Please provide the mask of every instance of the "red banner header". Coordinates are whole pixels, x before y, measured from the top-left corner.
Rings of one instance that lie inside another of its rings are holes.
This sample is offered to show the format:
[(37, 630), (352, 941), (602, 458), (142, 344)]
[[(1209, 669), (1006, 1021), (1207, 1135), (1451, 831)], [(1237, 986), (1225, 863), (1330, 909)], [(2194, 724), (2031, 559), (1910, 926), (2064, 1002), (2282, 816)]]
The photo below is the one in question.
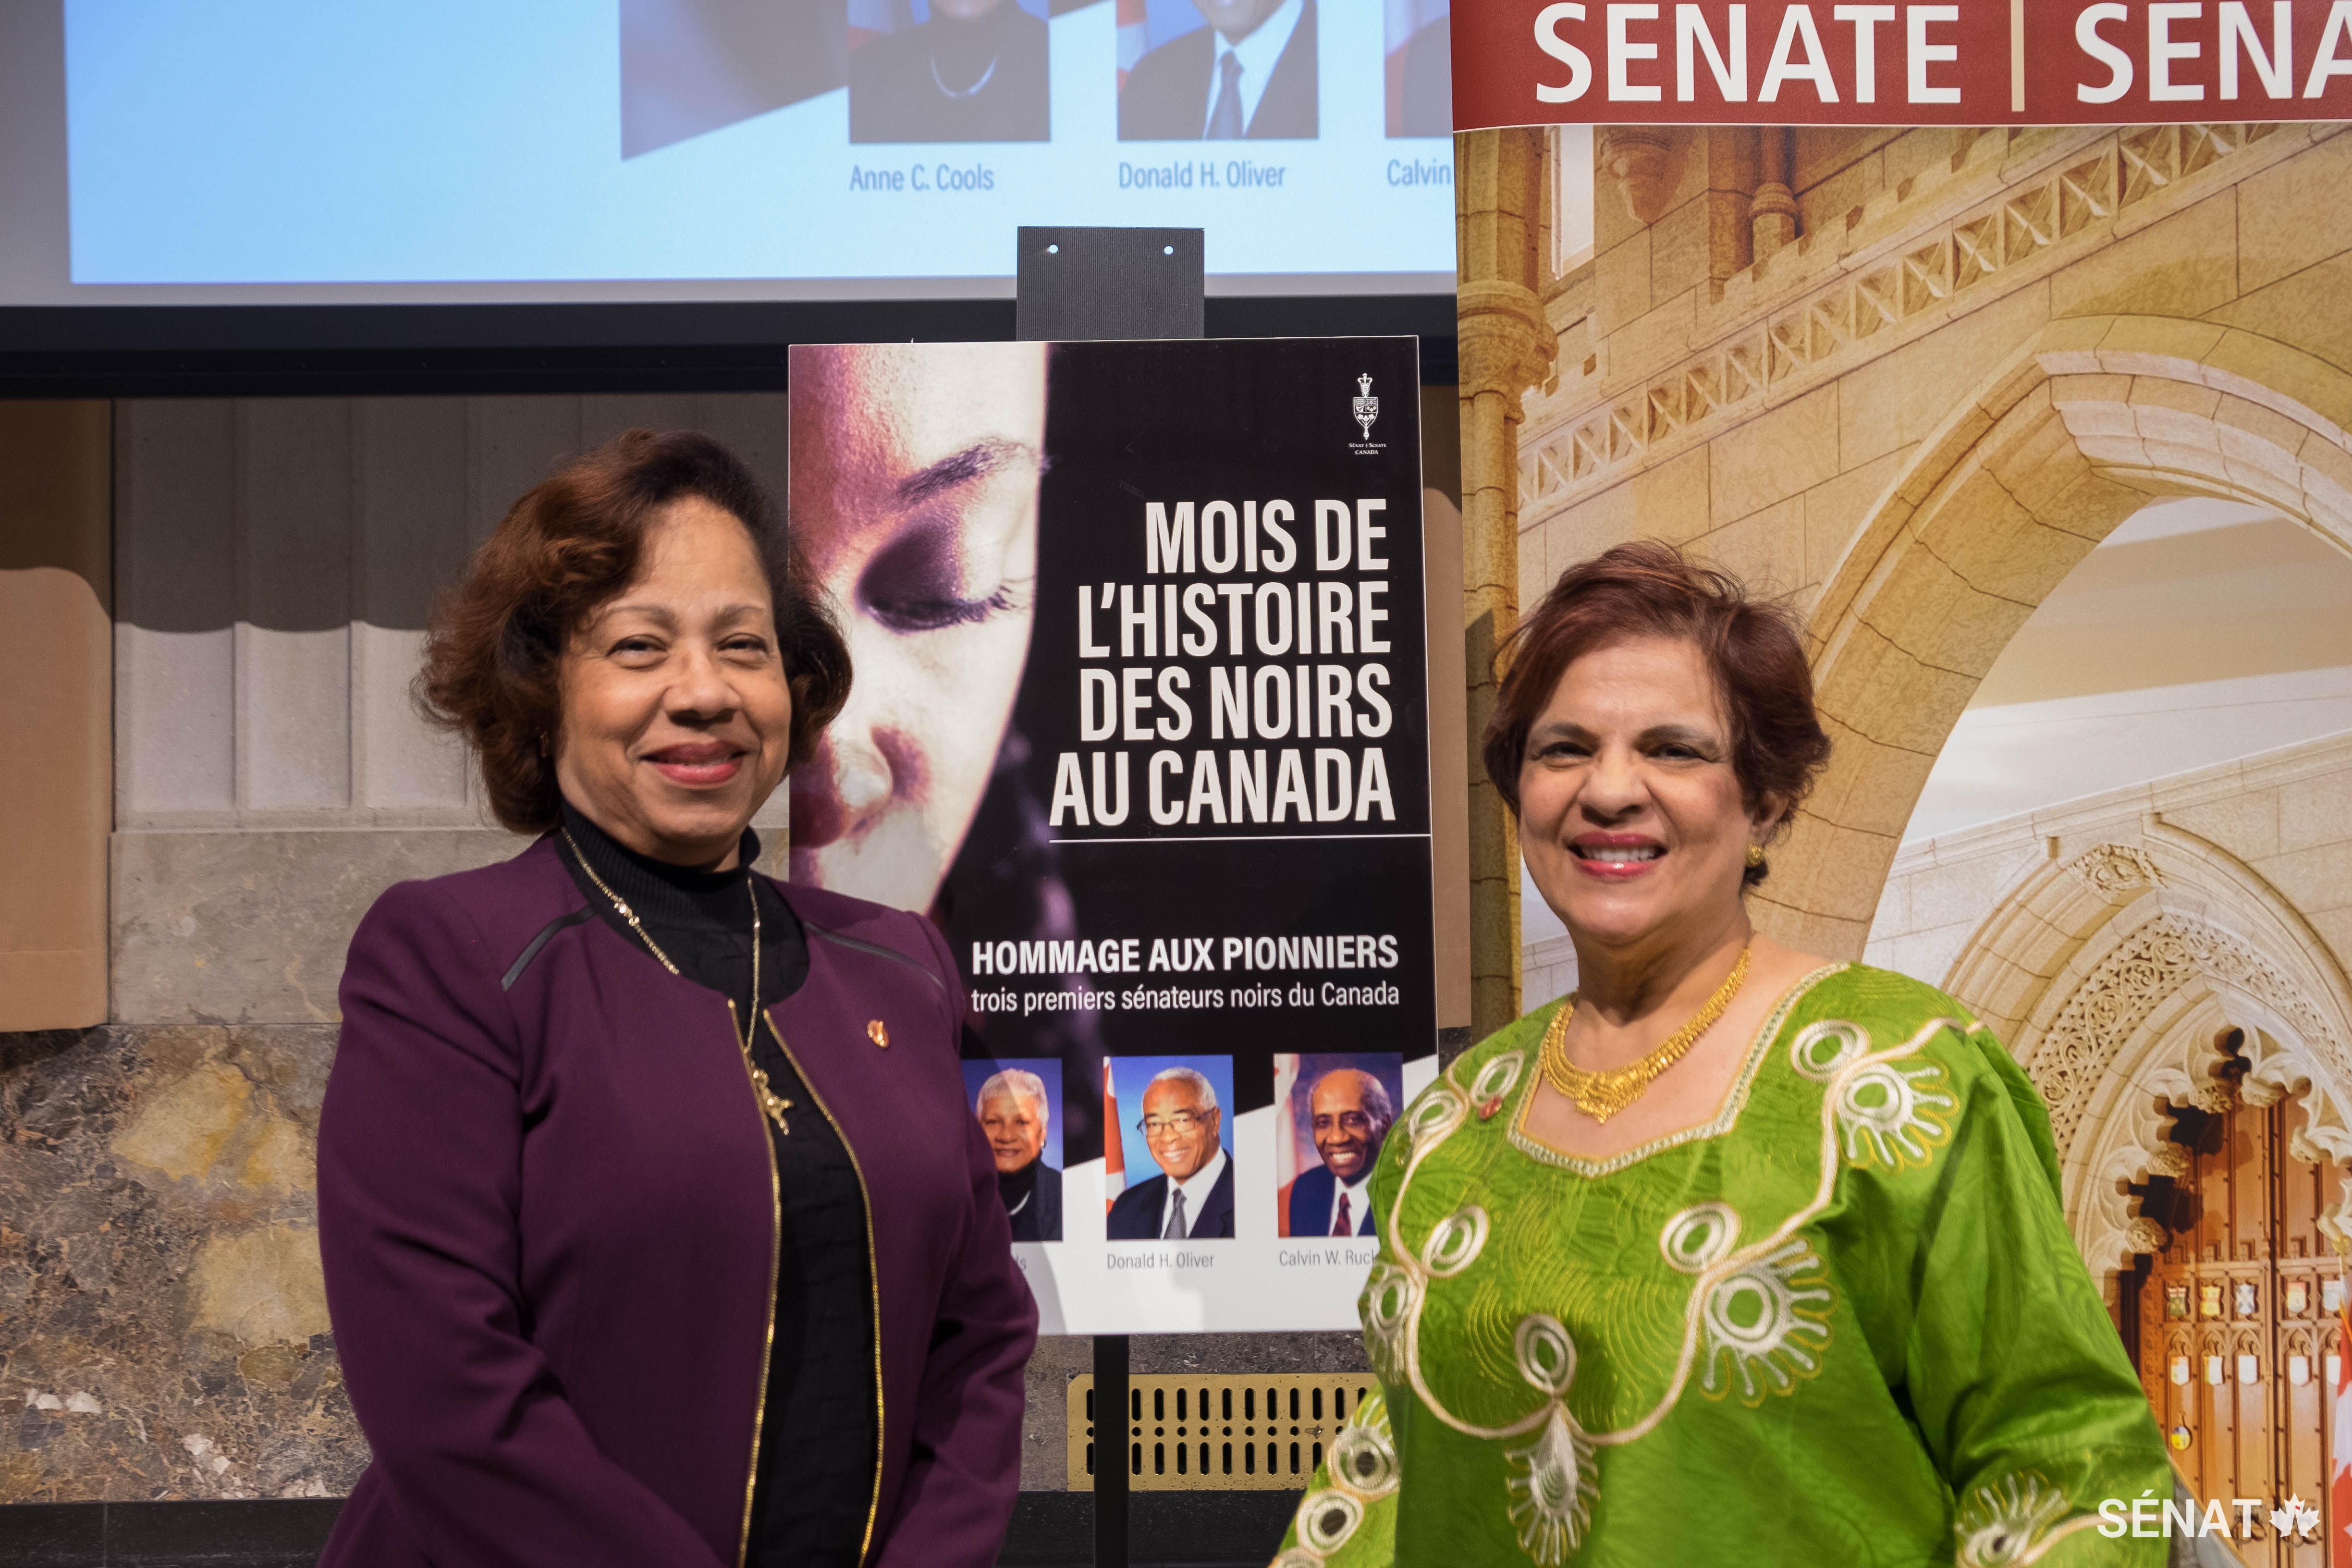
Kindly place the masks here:
[(1940, 4), (1687, 0), (1451, 0), (1455, 129), (1549, 123), (1964, 125), (2339, 120), (2352, 118), (2352, 0), (1952, 0)]

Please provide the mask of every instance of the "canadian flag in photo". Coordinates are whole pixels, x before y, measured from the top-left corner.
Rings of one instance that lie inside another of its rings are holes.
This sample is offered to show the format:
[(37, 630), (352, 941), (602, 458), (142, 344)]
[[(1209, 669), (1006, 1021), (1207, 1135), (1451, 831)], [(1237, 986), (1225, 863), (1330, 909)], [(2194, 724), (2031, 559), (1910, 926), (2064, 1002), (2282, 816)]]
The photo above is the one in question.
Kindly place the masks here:
[(2352, 1568), (2352, 1294), (2338, 1287), (2339, 1333), (2332, 1392), (2333, 1412), (2328, 1498), (2334, 1527), (2330, 1536), (2329, 1568)]
[(1104, 1198), (1107, 1213), (1124, 1189), (1123, 1143), (1111, 1058), (1104, 1058)]

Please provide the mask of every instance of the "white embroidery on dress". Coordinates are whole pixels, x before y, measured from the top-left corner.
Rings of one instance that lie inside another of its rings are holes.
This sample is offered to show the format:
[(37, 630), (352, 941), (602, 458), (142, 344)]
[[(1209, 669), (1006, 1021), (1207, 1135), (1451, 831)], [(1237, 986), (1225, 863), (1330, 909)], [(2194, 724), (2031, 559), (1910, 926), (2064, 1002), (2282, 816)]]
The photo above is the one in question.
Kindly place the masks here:
[(1365, 1506), (1395, 1491), (1402, 1479), (1383, 1394), (1374, 1394), (1360, 1401), (1354, 1415), (1335, 1438), (1323, 1469), (1330, 1484), (1306, 1496), (1295, 1515), (1294, 1526), (1300, 1543), (1279, 1554), (1271, 1568), (1322, 1568), (1328, 1555), (1339, 1551), (1362, 1524)]
[(1419, 1302), (1422, 1289), (1414, 1275), (1397, 1264), (1384, 1260), (1373, 1264), (1360, 1302), (1360, 1315), (1364, 1327), (1367, 1353), (1375, 1373), (1385, 1384), (1400, 1381), (1405, 1373), (1404, 1335)]
[(1868, 1163), (1862, 1150), (1866, 1140), (1878, 1163), (1893, 1168), (1929, 1163), (1931, 1147), (1948, 1139), (1950, 1128), (1940, 1119), (1926, 1114), (1923, 1108), (1954, 1109), (1954, 1098), (1924, 1086), (1943, 1081), (1943, 1070), (1932, 1062), (1906, 1069), (1885, 1061), (1861, 1068), (1843, 1079), (1837, 1091), (1837, 1110), (1848, 1161), (1858, 1165)]
[(1736, 1244), (1740, 1227), (1739, 1217), (1728, 1204), (1717, 1201), (1691, 1205), (1672, 1216), (1662, 1232), (1659, 1245), (1667, 1263), (1680, 1272), (1698, 1275), (1728, 1255)]
[(1799, 1032), (1790, 1045), (1790, 1063), (1800, 1074), (1817, 1082), (1827, 1082), (1841, 1067), (1861, 1056), (1867, 1047), (1868, 1035), (1861, 1026), (1843, 1020), (1831, 1019), (1814, 1022)]
[(1524, 1062), (1524, 1052), (1508, 1051), (1498, 1054), (1483, 1065), (1473, 1081), (1472, 1093), (1474, 1100), (1482, 1103), (1496, 1097), (1507, 1096), (1516, 1085)]
[(1437, 1278), (1451, 1278), (1468, 1267), (1481, 1253), (1489, 1231), (1489, 1215), (1483, 1207), (1471, 1204), (1449, 1215), (1433, 1227), (1421, 1252), (1421, 1262), (1429, 1274)]
[(1832, 1086), (1832, 1097), (1848, 1162), (1857, 1165), (1869, 1163), (1864, 1143), (1879, 1163), (1894, 1168), (1929, 1163), (1932, 1148), (1948, 1137), (1949, 1129), (1940, 1117), (1927, 1114), (1925, 1107), (1949, 1110), (1958, 1104), (1951, 1096), (1923, 1086), (1944, 1081), (1943, 1069), (1932, 1062), (1906, 1068), (1883, 1059), (1853, 1068), (1869, 1045), (1866, 1031), (1850, 1021), (1821, 1020), (1800, 1031), (1790, 1046), (1791, 1066), (1802, 1076)]
[(1328, 1459), (1329, 1476), (1366, 1499), (1377, 1499), (1395, 1490), (1401, 1480), (1397, 1457), (1383, 1421), (1381, 1428), (1350, 1424), (1336, 1437)]
[(1701, 1387), (1710, 1397), (1720, 1398), (1731, 1391), (1725, 1363), (1738, 1373), (1743, 1402), (1759, 1405), (1770, 1391), (1788, 1392), (1800, 1377), (1810, 1377), (1819, 1370), (1818, 1356), (1832, 1339), (1826, 1320), (1833, 1294), (1818, 1276), (1822, 1265), (1807, 1242), (1795, 1239), (1769, 1255), (1733, 1268), (1706, 1289), (1703, 1315), (1707, 1342)]
[(1508, 1478), (1509, 1514), (1522, 1549), (1542, 1568), (1557, 1568), (1578, 1546), (1590, 1524), (1591, 1509), (1598, 1491), (1592, 1445), (1575, 1425), (1562, 1403), (1555, 1402), (1537, 1440), (1527, 1447), (1506, 1450), (1505, 1458), (1515, 1473)]
[(1998, 1482), (1976, 1488), (1961, 1510), (1955, 1526), (1959, 1543), (1958, 1560), (1960, 1568), (2003, 1568), (2033, 1561), (2039, 1538), (2068, 1509), (2065, 1496), (2032, 1471), (2003, 1476)]
[(1346, 1491), (1333, 1487), (1309, 1492), (1301, 1501), (1296, 1516), (1300, 1542), (1309, 1550), (1326, 1555), (1339, 1549), (1360, 1523), (1364, 1512), (1361, 1502)]

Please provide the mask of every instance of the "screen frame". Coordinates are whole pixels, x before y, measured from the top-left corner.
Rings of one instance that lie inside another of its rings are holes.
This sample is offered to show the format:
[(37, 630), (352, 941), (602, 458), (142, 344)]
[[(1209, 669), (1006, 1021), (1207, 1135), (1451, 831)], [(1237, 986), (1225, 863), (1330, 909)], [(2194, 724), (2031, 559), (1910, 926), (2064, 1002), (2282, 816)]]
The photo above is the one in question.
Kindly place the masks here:
[[(0, 398), (536, 394), (615, 391), (775, 391), (787, 387), (786, 354), (793, 342), (1012, 341), (1016, 301), (1007, 299), (629, 304), (53, 307), (0, 307)], [(1213, 338), (1419, 336), (1423, 385), (1450, 385), (1456, 380), (1455, 300), (1451, 294), (1213, 296), (1205, 300), (1206, 335)]]

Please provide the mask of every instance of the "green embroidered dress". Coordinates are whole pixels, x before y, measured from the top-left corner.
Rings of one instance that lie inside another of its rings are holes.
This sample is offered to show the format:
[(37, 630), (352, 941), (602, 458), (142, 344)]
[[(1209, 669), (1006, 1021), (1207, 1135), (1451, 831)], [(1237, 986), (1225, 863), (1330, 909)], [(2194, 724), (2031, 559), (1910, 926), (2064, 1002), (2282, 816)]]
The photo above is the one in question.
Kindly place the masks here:
[(1278, 1568), (1374, 1565), (1940, 1564), (2159, 1563), (2162, 1542), (2101, 1537), (2101, 1500), (2172, 1495), (2172, 1474), (2140, 1386), (2064, 1226), (2047, 1115), (2034, 1089), (1992, 1035), (1951, 997), (1888, 971), (1837, 964), (1793, 986), (1758, 1034), (1716, 1121), (1596, 1163), (1563, 1156), (1522, 1131), (1549, 1006), (1518, 1020), (1465, 1054), (1401, 1116), (1381, 1152), (1371, 1189), (1384, 1244), (1360, 1300), (1366, 1347), (1384, 1390), (1353, 1413), (1301, 1504)]

